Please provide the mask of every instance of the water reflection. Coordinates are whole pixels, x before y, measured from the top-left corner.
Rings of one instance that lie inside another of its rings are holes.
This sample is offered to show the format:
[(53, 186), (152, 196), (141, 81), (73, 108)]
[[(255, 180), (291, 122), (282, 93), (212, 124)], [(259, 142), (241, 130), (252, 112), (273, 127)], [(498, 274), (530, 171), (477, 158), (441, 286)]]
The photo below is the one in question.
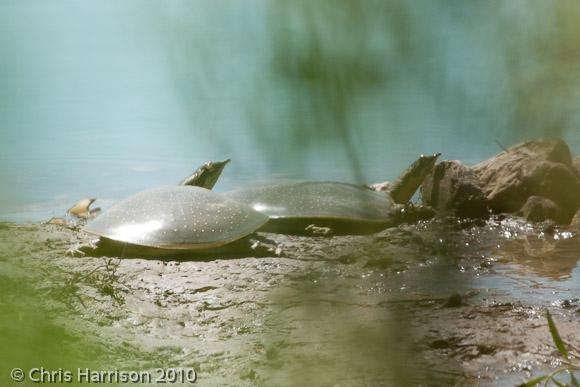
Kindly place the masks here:
[(558, 231), (553, 234), (535, 230), (517, 237), (512, 234), (503, 241), (494, 252), (496, 254), (502, 257), (504, 261), (516, 263), (521, 266), (523, 270), (528, 271), (533, 275), (556, 280), (564, 280), (572, 278), (572, 271), (577, 268), (580, 257), (580, 238), (572, 233), (567, 231)]

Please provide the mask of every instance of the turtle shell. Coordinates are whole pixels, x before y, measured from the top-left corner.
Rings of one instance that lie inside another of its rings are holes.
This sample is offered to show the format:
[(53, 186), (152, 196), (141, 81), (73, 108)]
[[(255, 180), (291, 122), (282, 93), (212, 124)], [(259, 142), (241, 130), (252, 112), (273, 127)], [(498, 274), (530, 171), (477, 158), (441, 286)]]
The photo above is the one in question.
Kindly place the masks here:
[(384, 193), (373, 191), (365, 187), (352, 184), (335, 182), (294, 182), (290, 183), (271, 184), (240, 189), (224, 193), (226, 197), (249, 205), (255, 210), (267, 215), (271, 220), (286, 220), (327, 221), (373, 223), (386, 223), (394, 210), (394, 205), (389, 196)]
[(131, 196), (117, 203), (85, 226), (85, 231), (111, 240), (144, 246), (166, 249), (203, 249), (219, 247), (249, 235), (267, 222), (268, 217), (254, 210), (248, 205), (230, 200), (212, 191), (200, 187), (184, 186), (168, 186), (149, 189)]

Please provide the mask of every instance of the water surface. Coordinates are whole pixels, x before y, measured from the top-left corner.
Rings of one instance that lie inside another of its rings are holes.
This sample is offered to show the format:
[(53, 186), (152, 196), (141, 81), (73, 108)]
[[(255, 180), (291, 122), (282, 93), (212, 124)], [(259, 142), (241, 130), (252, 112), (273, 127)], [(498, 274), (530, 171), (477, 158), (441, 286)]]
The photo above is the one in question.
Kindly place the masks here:
[[(287, 5), (255, 0), (249, 6), (233, 1), (102, 1), (98, 2), (21, 0), (0, 3), (0, 177), (3, 189), (0, 198), (0, 220), (37, 221), (61, 214), (78, 199), (97, 196), (102, 207), (139, 190), (156, 185), (177, 182), (205, 160), (233, 158), (217, 188), (223, 191), (255, 180), (281, 177), (366, 182), (392, 179), (420, 153), (443, 152), (443, 157), (473, 164), (501, 150), (496, 141), (508, 145), (540, 135), (562, 135), (577, 153), (580, 143), (576, 114), (570, 108), (578, 81), (567, 72), (568, 62), (559, 54), (576, 35), (561, 21), (578, 11), (573, 5), (549, 7), (538, 1), (503, 4), (448, 2), (437, 7), (428, 1), (409, 3), (365, 1), (355, 6), (341, 3), (330, 11), (326, 5), (303, 2)], [(540, 56), (536, 51), (547, 38), (557, 43)], [(516, 29), (517, 24), (534, 25), (534, 29)], [(556, 65), (561, 70), (559, 79), (552, 79)]]

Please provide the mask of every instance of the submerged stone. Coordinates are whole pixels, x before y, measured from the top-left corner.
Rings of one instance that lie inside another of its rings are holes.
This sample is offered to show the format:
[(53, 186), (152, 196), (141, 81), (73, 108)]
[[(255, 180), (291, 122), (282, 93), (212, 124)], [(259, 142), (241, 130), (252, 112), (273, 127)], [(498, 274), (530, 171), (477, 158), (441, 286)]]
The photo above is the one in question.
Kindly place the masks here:
[(536, 222), (542, 222), (546, 220), (553, 220), (559, 223), (565, 221), (561, 210), (556, 203), (549, 199), (538, 196), (530, 196), (524, 205), (517, 214), (527, 219), (525, 220)]

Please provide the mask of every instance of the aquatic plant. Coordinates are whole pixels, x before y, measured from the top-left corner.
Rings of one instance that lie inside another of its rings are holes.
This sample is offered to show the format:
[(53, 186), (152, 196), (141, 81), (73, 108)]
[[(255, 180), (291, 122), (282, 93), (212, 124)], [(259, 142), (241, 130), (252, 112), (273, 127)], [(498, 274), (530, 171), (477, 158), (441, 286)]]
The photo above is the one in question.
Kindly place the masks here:
[[(103, 296), (109, 296), (117, 305), (121, 305), (125, 302), (122, 293), (124, 290), (121, 286), (118, 271), (121, 260), (112, 258), (104, 258), (103, 262), (87, 273), (52, 268), (50, 270), (59, 272), (62, 276), (59, 282), (59, 285), (49, 290), (49, 294), (57, 300), (67, 305), (69, 308), (74, 309), (74, 301), (78, 301), (83, 307), (86, 307), (83, 297), (90, 297), (86, 294), (81, 294), (80, 289), (82, 285), (93, 287)], [(46, 273), (50, 271), (47, 268)]]
[[(579, 354), (580, 350), (571, 344), (565, 345), (551, 316), (548, 310), (546, 311), (546, 315), (550, 332), (555, 345), (563, 359), (562, 365), (553, 371), (551, 373), (539, 376), (522, 384), (522, 387), (532, 387), (538, 385), (543, 382), (543, 386), (548, 386), (550, 382), (558, 386), (569, 386), (580, 387), (580, 385), (574, 375), (574, 371), (580, 371), (580, 364), (572, 363), (570, 353), (566, 346), (571, 348), (576, 358), (580, 357)], [(565, 372), (569, 374), (570, 378), (570, 384), (565, 384), (555, 378)]]

